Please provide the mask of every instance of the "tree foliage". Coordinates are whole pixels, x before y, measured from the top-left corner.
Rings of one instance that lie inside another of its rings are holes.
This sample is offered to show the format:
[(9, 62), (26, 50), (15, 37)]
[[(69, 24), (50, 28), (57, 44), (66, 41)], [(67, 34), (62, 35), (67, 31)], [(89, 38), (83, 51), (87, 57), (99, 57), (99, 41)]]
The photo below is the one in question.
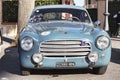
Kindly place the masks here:
[(17, 22), (18, 16), (18, 1), (13, 0), (15, 1), (3, 1), (2, 4), (3, 4), (2, 7), (3, 21), (4, 22)]
[(61, 0), (36, 0), (35, 2), (35, 6), (48, 5), (61, 4)]
[[(2, 19), (3, 17), (3, 22), (17, 22), (18, 18), (18, 3), (19, 5), (18, 0), (6, 1), (8, 0), (2, 2), (3, 5), (1, 6), (3, 7), (2, 12), (3, 16)], [(57, 4), (61, 4), (61, 0), (36, 0), (35, 2), (35, 6), (49, 5)]]

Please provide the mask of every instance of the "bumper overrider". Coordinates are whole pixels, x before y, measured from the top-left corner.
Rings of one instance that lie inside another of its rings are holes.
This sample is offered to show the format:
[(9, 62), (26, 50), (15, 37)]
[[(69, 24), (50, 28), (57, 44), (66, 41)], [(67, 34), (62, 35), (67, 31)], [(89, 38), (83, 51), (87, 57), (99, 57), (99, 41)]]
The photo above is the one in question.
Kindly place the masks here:
[[(107, 50), (103, 51), (93, 51), (91, 43), (89, 41), (77, 40), (52, 40), (50, 41), (45, 41), (40, 44), (39, 50), (38, 54), (37, 52), (31, 55), (28, 55), (24, 56), (25, 59), (22, 58), (21, 61), (22, 66), (27, 68), (40, 69), (64, 69), (71, 68), (69, 69), (80, 68), (89, 68), (91, 69), (95, 67), (99, 67), (108, 65), (108, 64), (110, 60), (109, 56), (108, 55), (106, 59), (106, 55), (110, 54)], [(32, 58), (27, 58), (30, 57)]]

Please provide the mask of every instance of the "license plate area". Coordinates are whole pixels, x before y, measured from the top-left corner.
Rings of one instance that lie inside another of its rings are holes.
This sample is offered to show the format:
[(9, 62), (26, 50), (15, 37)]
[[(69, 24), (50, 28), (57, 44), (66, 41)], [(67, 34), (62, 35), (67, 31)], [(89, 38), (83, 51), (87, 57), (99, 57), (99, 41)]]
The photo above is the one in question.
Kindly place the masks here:
[(75, 66), (75, 62), (57, 62), (56, 65), (57, 68), (65, 68), (74, 67)]

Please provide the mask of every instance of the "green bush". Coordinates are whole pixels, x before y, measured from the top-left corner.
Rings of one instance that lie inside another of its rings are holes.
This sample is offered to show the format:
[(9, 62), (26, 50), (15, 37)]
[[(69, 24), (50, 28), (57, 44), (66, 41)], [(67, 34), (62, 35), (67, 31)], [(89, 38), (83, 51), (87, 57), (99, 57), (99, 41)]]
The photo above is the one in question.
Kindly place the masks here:
[(2, 7), (2, 12), (3, 16), (2, 19), (3, 17), (3, 22), (17, 22), (18, 18), (18, 1), (14, 1), (16, 0), (12, 1), (3, 1), (2, 4), (3, 4)]
[(61, 4), (61, 0), (36, 0), (35, 2), (35, 6), (37, 6), (48, 5)]
[[(11, 1), (4, 1), (3, 0), (2, 5), (3, 3), (2, 8), (3, 6), (2, 11), (3, 17), (2, 18), (3, 22), (17, 22), (18, 20), (18, 3), (19, 5), (18, 0), (13, 0)], [(48, 5), (57, 4), (61, 4), (61, 0), (36, 0), (35, 2), (35, 6)]]

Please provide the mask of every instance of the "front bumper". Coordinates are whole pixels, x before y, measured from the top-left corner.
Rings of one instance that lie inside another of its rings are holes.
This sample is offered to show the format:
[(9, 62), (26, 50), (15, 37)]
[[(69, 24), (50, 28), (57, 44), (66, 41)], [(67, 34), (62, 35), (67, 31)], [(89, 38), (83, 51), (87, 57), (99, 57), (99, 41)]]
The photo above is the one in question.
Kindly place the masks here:
[[(21, 62), (21, 66), (25, 68), (36, 69), (70, 69), (85, 68), (89, 68), (90, 62), (91, 61), (89, 61), (87, 56), (77, 57), (66, 57), (67, 60), (66, 61), (64, 57), (44, 57), (42, 61), (43, 62), (41, 62), (38, 64), (33, 63), (32, 59), (30, 57), (26, 56), (26, 57), (23, 58), (22, 56)], [(106, 57), (99, 56), (99, 58), (97, 62), (94, 63), (96, 64), (92, 67), (99, 67), (108, 65), (109, 61), (110, 61), (109, 58), (104, 58)], [(58, 67), (55, 65), (59, 62), (74, 62), (75, 64), (75, 66), (71, 67)], [(39, 65), (39, 67), (36, 66)]]
[[(44, 59), (42, 63), (43, 63), (40, 68), (45, 68), (52, 69), (59, 68), (57, 69), (62, 68), (83, 68), (84, 66), (84, 68), (88, 66), (88, 64), (86, 60), (87, 60), (86, 57), (70, 57), (66, 58), (68, 57), (64, 58), (59, 58), (61, 57), (56, 58), (52, 57), (54, 58), (44, 57)], [(57, 67), (57, 63), (59, 63), (60, 62), (74, 62), (75, 64), (75, 66), (71, 67)]]

